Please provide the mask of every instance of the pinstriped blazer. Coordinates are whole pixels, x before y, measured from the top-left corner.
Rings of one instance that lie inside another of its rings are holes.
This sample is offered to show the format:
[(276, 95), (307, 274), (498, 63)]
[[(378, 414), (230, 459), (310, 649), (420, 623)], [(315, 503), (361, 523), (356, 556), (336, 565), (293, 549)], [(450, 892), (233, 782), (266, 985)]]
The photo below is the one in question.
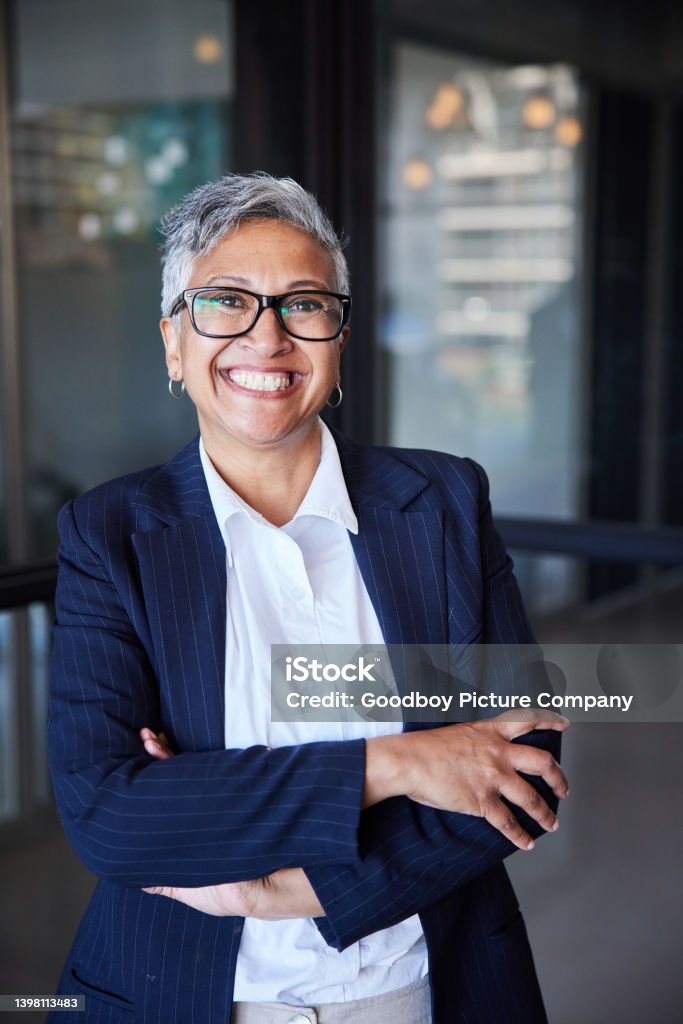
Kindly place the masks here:
[[(196, 438), (169, 463), (104, 484), (66, 506), (60, 514), (60, 559), (49, 718), (49, 752), (57, 803), (67, 836), (84, 863), (100, 879), (74, 941), (58, 988), (61, 993), (86, 993), (86, 1024), (225, 1024), (230, 1018), (235, 964), (243, 922), (241, 918), (216, 918), (140, 890), (149, 885), (199, 886), (258, 877), (283, 867), (303, 866), (327, 914), (316, 922), (326, 942), (337, 950), (419, 911), (428, 943), (434, 1024), (533, 1024), (546, 1020), (523, 922), (502, 861), (515, 847), (482, 819), (433, 810), (399, 797), (360, 812), (364, 773), (364, 741), (326, 742), (279, 748), (224, 749), (226, 553), (204, 479)], [(531, 643), (533, 639), (508, 558), (492, 524), (486, 476), (474, 462), (434, 452), (364, 447), (335, 433), (346, 483), (360, 526), (353, 547), (387, 644)], [(156, 763), (142, 750), (137, 731), (144, 725), (165, 731), (178, 755)], [(559, 754), (559, 734), (536, 731), (523, 739)], [(554, 808), (557, 804), (544, 783), (531, 779)], [(51, 1024), (64, 1024), (72, 1018), (58, 1011), (48, 1017)], [(542, 829), (521, 813), (527, 831), (538, 836)]]

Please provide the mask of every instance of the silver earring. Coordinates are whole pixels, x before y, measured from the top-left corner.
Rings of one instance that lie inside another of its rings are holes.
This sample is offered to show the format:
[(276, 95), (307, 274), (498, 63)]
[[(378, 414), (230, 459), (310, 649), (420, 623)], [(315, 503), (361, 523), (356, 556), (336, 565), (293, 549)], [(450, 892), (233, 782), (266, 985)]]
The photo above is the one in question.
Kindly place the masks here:
[(333, 402), (328, 399), (327, 406), (331, 408), (338, 408), (342, 402), (343, 396), (343, 392), (338, 381), (335, 385), (335, 389), (337, 390), (338, 394), (338, 398), (336, 402)]
[(181, 399), (184, 394), (186, 389), (184, 380), (180, 379), (180, 388), (179, 392), (174, 391), (173, 385), (174, 385), (176, 378), (169, 378), (168, 384), (169, 392), (172, 397), (176, 399)]

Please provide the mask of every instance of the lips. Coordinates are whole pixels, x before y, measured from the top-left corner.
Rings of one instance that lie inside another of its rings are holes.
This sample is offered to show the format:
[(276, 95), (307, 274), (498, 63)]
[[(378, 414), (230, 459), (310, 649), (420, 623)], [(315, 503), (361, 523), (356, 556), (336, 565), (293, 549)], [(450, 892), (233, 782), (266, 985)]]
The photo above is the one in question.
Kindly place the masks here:
[(221, 378), (230, 386), (235, 389), (253, 394), (269, 395), (284, 394), (296, 386), (302, 379), (301, 375), (289, 369), (280, 367), (267, 370), (268, 371), (250, 367), (233, 367), (219, 370)]

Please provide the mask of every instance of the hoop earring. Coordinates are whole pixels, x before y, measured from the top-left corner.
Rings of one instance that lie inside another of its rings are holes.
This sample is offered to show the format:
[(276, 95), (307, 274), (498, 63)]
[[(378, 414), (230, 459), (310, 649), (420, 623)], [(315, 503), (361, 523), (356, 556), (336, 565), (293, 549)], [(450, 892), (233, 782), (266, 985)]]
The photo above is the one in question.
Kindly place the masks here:
[(184, 380), (180, 379), (180, 391), (176, 393), (173, 388), (175, 382), (175, 378), (169, 378), (168, 385), (169, 392), (171, 396), (176, 399), (181, 399), (184, 394), (186, 389)]
[(342, 401), (343, 397), (343, 392), (338, 381), (335, 385), (335, 387), (338, 392), (338, 400), (333, 403), (328, 398), (327, 406), (334, 409), (339, 407)]

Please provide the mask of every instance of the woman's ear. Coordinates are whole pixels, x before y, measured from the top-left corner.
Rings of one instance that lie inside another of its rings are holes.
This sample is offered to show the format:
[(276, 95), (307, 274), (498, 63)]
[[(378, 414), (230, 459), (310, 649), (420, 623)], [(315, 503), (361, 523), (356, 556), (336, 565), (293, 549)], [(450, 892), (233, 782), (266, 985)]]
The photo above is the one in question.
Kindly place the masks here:
[(160, 322), (160, 328), (165, 349), (167, 369), (171, 378), (178, 379), (182, 379), (183, 375), (182, 368), (182, 360), (180, 339), (180, 335), (173, 317), (163, 317)]

